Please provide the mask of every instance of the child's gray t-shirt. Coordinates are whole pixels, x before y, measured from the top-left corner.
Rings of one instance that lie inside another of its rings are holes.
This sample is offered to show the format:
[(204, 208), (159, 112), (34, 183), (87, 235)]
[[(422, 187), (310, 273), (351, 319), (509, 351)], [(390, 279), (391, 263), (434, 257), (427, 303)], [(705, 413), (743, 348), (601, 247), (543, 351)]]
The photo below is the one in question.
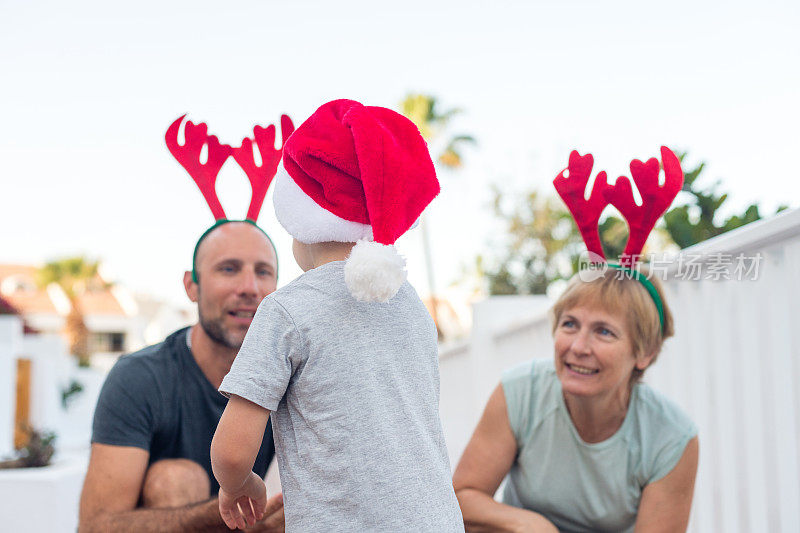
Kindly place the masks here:
[(381, 531), (448, 532), (465, 530), (452, 485), (450, 468), (439, 415), (439, 381), (437, 339), (434, 323), (413, 288), (406, 282), (388, 303), (360, 303), (351, 296), (344, 282), (344, 262), (338, 261), (315, 268), (262, 300), (240, 351), (219, 390), (225, 394), (235, 394), (270, 410), (284, 496), (286, 531)]

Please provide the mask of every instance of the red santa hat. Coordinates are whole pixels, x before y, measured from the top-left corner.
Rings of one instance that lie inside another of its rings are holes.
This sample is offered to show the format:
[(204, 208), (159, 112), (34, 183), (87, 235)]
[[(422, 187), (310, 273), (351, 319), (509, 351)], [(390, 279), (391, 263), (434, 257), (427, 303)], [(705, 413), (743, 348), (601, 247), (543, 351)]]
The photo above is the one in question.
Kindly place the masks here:
[(357, 243), (346, 263), (345, 278), (352, 295), (362, 301), (387, 301), (394, 296), (406, 278), (405, 263), (394, 248), (395, 241), (413, 226), (425, 208), (440, 190), (427, 146), (418, 129), (410, 120), (387, 108), (366, 106), (351, 100), (335, 100), (322, 106), (292, 134), (284, 145), (282, 170), (275, 179), (274, 204), (278, 221), (297, 240), (307, 244), (332, 241)]

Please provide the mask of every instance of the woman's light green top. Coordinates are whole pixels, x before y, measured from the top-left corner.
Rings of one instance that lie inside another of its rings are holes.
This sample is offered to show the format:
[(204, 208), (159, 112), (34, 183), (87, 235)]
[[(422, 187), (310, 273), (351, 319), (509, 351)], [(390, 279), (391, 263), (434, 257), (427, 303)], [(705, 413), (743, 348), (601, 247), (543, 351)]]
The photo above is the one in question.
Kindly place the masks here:
[(690, 439), (697, 434), (696, 426), (675, 404), (645, 384), (634, 385), (626, 418), (617, 432), (605, 441), (589, 444), (581, 439), (568, 413), (552, 360), (534, 360), (505, 371), (502, 381), (511, 428), (518, 446), (518, 456), (507, 477), (503, 497), (504, 503), (540, 512), (564, 532), (633, 531), (640, 499), (645, 486), (662, 478), (675, 467)]

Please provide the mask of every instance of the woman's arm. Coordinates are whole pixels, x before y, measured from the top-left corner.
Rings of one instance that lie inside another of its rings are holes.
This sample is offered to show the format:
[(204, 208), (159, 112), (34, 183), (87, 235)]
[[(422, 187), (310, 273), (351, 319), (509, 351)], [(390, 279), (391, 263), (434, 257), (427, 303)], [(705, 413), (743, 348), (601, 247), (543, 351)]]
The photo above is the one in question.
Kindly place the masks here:
[[(219, 497), (220, 514), (228, 527), (244, 529), (263, 517), (266, 506), (266, 489), (263, 481), (252, 469), (260, 447), (270, 412), (256, 404), (238, 396), (231, 395), (212, 440), (211, 455), (212, 470), (220, 486)], [(239, 512), (240, 507), (244, 514)]]
[(699, 446), (697, 436), (689, 441), (679, 461), (670, 473), (661, 479), (646, 486), (643, 491), (635, 527), (635, 533), (650, 533), (686, 531), (688, 524), (698, 463)]
[(502, 385), (498, 385), (490, 398), (472, 437), (463, 454), (454, 474), (453, 483), (467, 530), (472, 532), (495, 531), (557, 532), (556, 528), (540, 514), (497, 502), (492, 497), (515, 461), (518, 449), (508, 418), (505, 396)]

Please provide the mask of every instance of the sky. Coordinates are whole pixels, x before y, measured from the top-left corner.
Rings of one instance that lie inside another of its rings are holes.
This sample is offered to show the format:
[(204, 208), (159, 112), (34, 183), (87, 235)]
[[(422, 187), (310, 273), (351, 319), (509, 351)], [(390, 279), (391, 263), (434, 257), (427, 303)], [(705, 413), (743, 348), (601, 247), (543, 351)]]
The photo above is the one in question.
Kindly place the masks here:
[[(284, 112), (298, 125), (324, 102), (342, 97), (395, 109), (409, 91), (435, 95), (444, 108), (462, 108), (449, 131), (474, 135), (478, 144), (466, 150), (463, 170), (439, 173), (443, 191), (426, 214), (431, 235), (437, 287), (460, 280), (478, 254), (491, 254), (503, 227), (491, 214), (491, 186), (516, 194), (535, 188), (548, 193), (573, 148), (594, 154), (596, 167), (614, 176), (626, 173), (629, 160), (657, 156), (661, 145), (688, 152), (688, 164), (706, 161), (706, 184), (718, 178), (730, 196), (724, 211), (729, 214), (757, 201), (766, 215), (779, 205), (800, 206), (800, 172), (794, 162), (800, 146), (800, 3), (787, 1), (739, 2), (456, 1), (359, 2), (263, 1), (59, 2), (0, 0), (0, 262), (36, 263), (81, 253), (104, 262), (108, 276), (136, 291), (177, 303), (185, 302), (181, 280), (197, 238), (214, 220), (191, 179), (166, 150), (163, 135), (170, 123), (185, 112), (193, 122), (206, 122), (221, 141), (237, 146), (256, 124), (277, 123)], [(251, 197), (244, 173), (229, 159), (217, 180), (218, 193), (229, 217), (244, 217)], [(290, 239), (275, 221), (269, 193), (259, 221), (277, 241), (282, 286), (301, 273), (291, 258)], [(397, 244), (408, 257), (410, 279), (423, 294), (427, 291), (418, 230), (413, 230)]]

